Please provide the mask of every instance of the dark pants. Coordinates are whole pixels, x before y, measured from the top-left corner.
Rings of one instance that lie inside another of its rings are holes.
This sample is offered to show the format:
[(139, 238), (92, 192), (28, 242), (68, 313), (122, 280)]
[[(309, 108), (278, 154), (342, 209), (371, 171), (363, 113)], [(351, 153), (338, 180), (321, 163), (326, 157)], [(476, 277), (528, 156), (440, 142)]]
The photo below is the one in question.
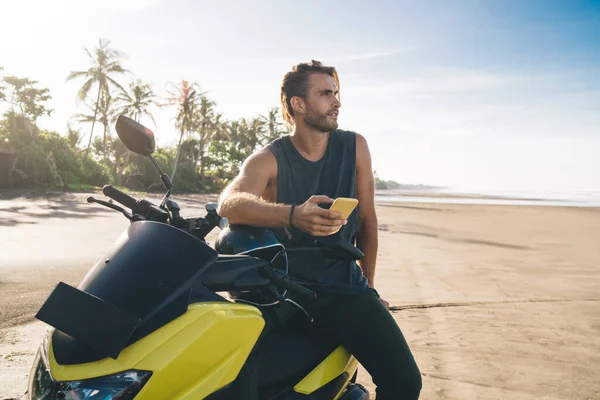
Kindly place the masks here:
[[(332, 336), (352, 354), (370, 374), (376, 387), (377, 400), (409, 400), (418, 399), (422, 385), (420, 371), (397, 323), (374, 294), (356, 295), (322, 296), (310, 306), (306, 307), (315, 319), (314, 328), (320, 330), (323, 334)], [(234, 384), (245, 399), (258, 399), (254, 394), (257, 390), (255, 365), (252, 356), (240, 373), (239, 379)]]

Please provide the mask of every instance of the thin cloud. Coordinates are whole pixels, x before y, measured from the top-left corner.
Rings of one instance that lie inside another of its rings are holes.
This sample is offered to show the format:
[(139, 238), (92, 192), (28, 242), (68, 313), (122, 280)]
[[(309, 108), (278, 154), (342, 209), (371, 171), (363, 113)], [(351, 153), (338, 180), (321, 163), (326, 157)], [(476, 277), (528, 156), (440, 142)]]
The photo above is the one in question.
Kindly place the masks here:
[(313, 59), (321, 61), (327, 64), (336, 64), (346, 62), (378, 59), (408, 53), (417, 49), (417, 46), (407, 46), (407, 47), (376, 51), (353, 54), (344, 54), (329, 56), (325, 56), (322, 54), (315, 54), (310, 56), (304, 55), (289, 57), (273, 57), (247, 60), (254, 63), (286, 65), (293, 65), (303, 61), (309, 61)]
[(8, 5), (3, 7), (3, 11), (9, 16), (13, 15), (18, 16), (27, 15), (28, 19), (48, 18), (50, 16), (54, 18), (63, 18), (66, 20), (76, 17), (87, 17), (92, 13), (114, 14), (116, 12), (141, 10), (158, 4), (162, 0), (105, 0), (98, 2), (84, 2), (77, 0), (58, 0), (53, 2), (49, 2), (44, 0), (22, 0), (18, 2), (12, 2)]
[(508, 74), (498, 74), (484, 71), (448, 69), (450, 70), (423, 71), (419, 76), (409, 75), (401, 77), (389, 78), (384, 82), (363, 83), (356, 85), (351, 82), (347, 84), (347, 91), (355, 95), (436, 95), (466, 92), (483, 92), (513, 86), (525, 77)]
[(339, 56), (335, 56), (331, 58), (331, 62), (344, 62), (348, 61), (369, 60), (376, 59), (393, 56), (410, 52), (415, 50), (418, 46), (406, 46), (408, 47), (372, 52), (355, 54), (351, 55)]

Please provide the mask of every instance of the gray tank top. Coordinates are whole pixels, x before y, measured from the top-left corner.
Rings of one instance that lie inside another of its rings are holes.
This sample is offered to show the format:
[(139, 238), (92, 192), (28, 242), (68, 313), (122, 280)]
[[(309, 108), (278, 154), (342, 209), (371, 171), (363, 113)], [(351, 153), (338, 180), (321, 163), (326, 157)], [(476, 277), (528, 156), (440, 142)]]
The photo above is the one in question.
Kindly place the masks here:
[[(278, 169), (276, 202), (280, 203), (301, 205), (313, 195), (326, 195), (331, 198), (344, 197), (356, 198), (356, 134), (348, 131), (337, 130), (330, 133), (326, 151), (321, 160), (315, 162), (305, 159), (296, 149), (287, 135), (273, 141), (267, 146), (276, 158)], [(302, 281), (316, 291), (334, 293), (363, 293), (371, 291), (360, 267), (353, 261), (344, 261), (326, 258), (319, 252), (289, 253), (290, 276)], [(272, 230), (278, 240), (287, 247), (297, 247), (314, 246), (316, 238), (296, 228), (277, 228)], [(337, 233), (352, 244), (358, 224), (358, 210), (359, 205), (350, 216), (346, 225)]]

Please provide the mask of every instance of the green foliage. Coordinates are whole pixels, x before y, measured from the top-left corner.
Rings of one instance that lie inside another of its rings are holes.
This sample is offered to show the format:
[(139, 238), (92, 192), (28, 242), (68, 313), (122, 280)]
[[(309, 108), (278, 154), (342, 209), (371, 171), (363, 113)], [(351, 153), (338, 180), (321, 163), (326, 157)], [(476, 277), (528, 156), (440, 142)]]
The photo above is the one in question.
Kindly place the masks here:
[(76, 149), (82, 137), (80, 130), (74, 129), (70, 126), (68, 128), (67, 139), (68, 143), (71, 148)]
[(112, 182), (110, 170), (107, 166), (100, 163), (95, 160), (88, 154), (82, 153), (79, 154), (81, 161), (81, 169), (75, 175), (81, 177), (73, 183), (84, 183), (96, 186), (102, 186)]
[(378, 171), (373, 171), (375, 179), (375, 189), (378, 190), (390, 190), (399, 189), (403, 186), (401, 184), (395, 181), (391, 180), (383, 180), (378, 177), (377, 172)]
[(375, 178), (375, 189), (378, 190), (384, 190), (388, 189), (386, 182), (378, 178)]
[[(91, 190), (109, 183), (136, 191), (164, 191), (159, 175), (149, 159), (129, 152), (118, 138), (111, 137), (111, 128), (119, 114), (125, 114), (138, 121), (143, 115), (153, 119), (150, 109), (154, 105), (175, 107), (175, 125), (179, 133), (179, 143), (173, 147), (157, 148), (153, 156), (165, 172), (171, 172), (176, 192), (218, 192), (238, 174), (242, 162), (257, 149), (289, 132), (281, 120), (277, 108), (271, 108), (265, 116), (229, 121), (224, 121), (214, 102), (201, 92), (197, 84), (184, 80), (173, 86), (165, 99), (159, 100), (150, 85), (137, 79), (133, 80), (126, 89), (115, 79), (128, 71), (120, 64), (125, 55), (111, 47), (111, 42), (102, 38), (93, 51), (85, 50), (89, 63), (89, 69), (69, 73), (67, 80), (81, 79), (82, 83), (77, 95), (87, 110), (74, 116), (74, 122), (91, 125), (91, 130), (82, 134), (80, 127), (69, 126), (64, 134), (41, 130), (36, 123), (38, 118), (53, 112), (44, 105), (51, 98), (48, 89), (36, 88), (37, 81), (19, 77), (4, 77), (0, 82), (0, 100), (10, 104), (9, 110), (0, 121), (0, 152), (4, 154), (3, 165), (9, 165), (0, 172), (0, 182), (15, 187), (62, 188), (74, 190)], [(102, 138), (95, 137), (92, 130), (97, 122), (104, 128)]]
[(64, 152), (65, 148), (70, 149), (65, 141), (65, 146), (61, 146), (60, 140), (60, 136), (47, 132), (43, 132), (42, 134), (33, 136), (25, 135), (20, 135), (9, 137), (7, 144), (8, 148), (17, 154), (17, 161), (11, 173), (14, 186), (28, 186), (33, 185), (41, 187), (55, 187), (63, 185), (63, 179), (68, 171), (74, 168), (76, 163), (72, 153), (68, 151)]
[(100, 190), (101, 188), (100, 186), (96, 186), (89, 184), (80, 184), (70, 183), (67, 185), (67, 189), (73, 191), (81, 191), (86, 192)]
[(50, 115), (52, 110), (45, 107), (43, 103), (51, 99), (48, 89), (40, 89), (33, 86), (39, 82), (24, 78), (20, 78), (12, 76), (2, 78), (8, 86), (10, 93), (11, 103), (13, 107), (17, 107), (20, 111), (22, 116), (27, 118), (34, 122), (42, 115)]
[[(150, 191), (148, 192), (164, 191), (158, 172), (154, 167), (148, 158), (130, 152), (129, 162), (122, 181), (124, 186), (137, 191)], [(174, 157), (175, 150), (171, 148), (159, 148), (155, 149), (154, 157), (163, 170), (166, 170), (168, 166), (172, 164)]]
[[(4, 92), (5, 88), (4, 86), (0, 84), (0, 101), (3, 101), (6, 97), (5, 93)], [(0, 71), (3, 71), (3, 67), (0, 67)]]

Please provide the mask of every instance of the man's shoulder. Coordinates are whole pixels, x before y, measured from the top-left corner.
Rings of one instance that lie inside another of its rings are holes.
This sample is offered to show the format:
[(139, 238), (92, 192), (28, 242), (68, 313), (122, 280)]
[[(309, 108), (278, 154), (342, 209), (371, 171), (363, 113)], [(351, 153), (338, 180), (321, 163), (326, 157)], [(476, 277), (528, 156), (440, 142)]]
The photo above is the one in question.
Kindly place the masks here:
[(271, 151), (276, 148), (282, 146), (285, 141), (289, 140), (289, 135), (286, 134), (279, 137), (273, 140), (267, 144), (265, 145), (264, 149), (270, 149)]
[(271, 151), (268, 146), (263, 148), (256, 151), (251, 155), (244, 161), (244, 165), (245, 169), (260, 170), (269, 170), (274, 167), (276, 170), (277, 166), (276, 159), (272, 151)]
[(336, 129), (336, 130), (331, 133), (337, 136), (337, 137), (344, 138), (360, 140), (366, 140), (364, 136), (358, 132), (353, 130)]
[(358, 133), (354, 131), (351, 130), (337, 129), (332, 132), (332, 133), (340, 137), (353, 137), (357, 135), (358, 135)]
[(355, 131), (349, 130), (336, 129), (336, 130), (332, 132), (335, 136), (339, 138), (339, 140), (355, 143), (357, 147), (362, 147), (367, 145), (366, 138), (361, 134)]

